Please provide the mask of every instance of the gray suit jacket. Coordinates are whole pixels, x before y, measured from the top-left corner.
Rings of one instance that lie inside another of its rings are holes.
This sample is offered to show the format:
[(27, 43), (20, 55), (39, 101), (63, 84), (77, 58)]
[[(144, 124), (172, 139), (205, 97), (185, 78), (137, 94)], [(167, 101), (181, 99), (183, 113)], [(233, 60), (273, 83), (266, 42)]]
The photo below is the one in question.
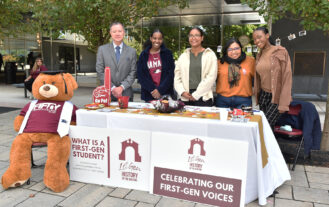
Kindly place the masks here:
[(115, 86), (117, 87), (121, 85), (124, 87), (123, 96), (128, 96), (133, 97), (133, 91), (131, 86), (134, 82), (136, 75), (136, 69), (137, 71), (136, 62), (137, 55), (135, 49), (130, 47), (123, 43), (122, 51), (121, 52), (120, 59), (118, 63), (116, 61), (115, 50), (112, 42), (107, 44), (103, 45), (98, 48), (96, 66), (96, 70), (98, 74), (98, 77), (103, 85), (104, 81), (104, 68), (108, 66), (110, 67), (111, 75), (111, 87)]

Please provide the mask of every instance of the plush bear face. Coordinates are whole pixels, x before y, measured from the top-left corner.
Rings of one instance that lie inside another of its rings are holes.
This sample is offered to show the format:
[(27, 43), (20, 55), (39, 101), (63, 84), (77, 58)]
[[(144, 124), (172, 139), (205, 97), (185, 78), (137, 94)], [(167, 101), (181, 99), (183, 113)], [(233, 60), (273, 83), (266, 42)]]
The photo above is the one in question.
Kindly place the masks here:
[(78, 84), (77, 83), (71, 74), (67, 73), (61, 73), (53, 75), (45, 74), (41, 73), (36, 79), (33, 84), (32, 87), (32, 92), (34, 97), (39, 100), (43, 100), (62, 101), (66, 101), (70, 100), (73, 96), (74, 92), (73, 91), (78, 88)]

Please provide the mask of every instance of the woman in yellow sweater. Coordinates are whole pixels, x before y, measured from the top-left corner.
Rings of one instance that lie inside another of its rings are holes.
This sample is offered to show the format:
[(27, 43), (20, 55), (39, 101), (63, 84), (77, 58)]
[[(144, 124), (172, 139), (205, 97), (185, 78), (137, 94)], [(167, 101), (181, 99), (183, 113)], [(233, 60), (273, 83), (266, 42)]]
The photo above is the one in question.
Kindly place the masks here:
[(229, 39), (223, 49), (223, 54), (222, 58), (218, 62), (218, 70), (216, 92), (217, 92), (216, 105), (217, 107), (232, 108), (241, 108), (241, 106), (252, 106), (252, 80), (254, 76), (255, 70), (255, 61), (253, 57), (247, 56), (242, 50), (242, 46), (240, 42), (234, 38)]

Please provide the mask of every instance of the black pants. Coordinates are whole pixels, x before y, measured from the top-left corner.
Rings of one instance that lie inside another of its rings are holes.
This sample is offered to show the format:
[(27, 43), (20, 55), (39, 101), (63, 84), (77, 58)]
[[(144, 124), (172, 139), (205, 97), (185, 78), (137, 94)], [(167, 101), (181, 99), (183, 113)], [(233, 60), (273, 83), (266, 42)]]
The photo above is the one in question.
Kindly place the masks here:
[(29, 81), (24, 82), (25, 87), (28, 91), (32, 92), (32, 86), (35, 79), (32, 78), (28, 80)]
[[(183, 101), (185, 105), (200, 106), (209, 106), (209, 107), (213, 106), (213, 99), (208, 99), (210, 100), (204, 101), (203, 102), (202, 97), (200, 97), (200, 99), (196, 101)], [(194, 89), (190, 89), (189, 93), (190, 91), (190, 95), (191, 94), (196, 90)]]
[(275, 124), (279, 118), (281, 114), (279, 112), (278, 108), (278, 104), (271, 103), (272, 98), (272, 94), (261, 90), (259, 98), (259, 103), (260, 111), (261, 109), (264, 113), (272, 129), (274, 129)]

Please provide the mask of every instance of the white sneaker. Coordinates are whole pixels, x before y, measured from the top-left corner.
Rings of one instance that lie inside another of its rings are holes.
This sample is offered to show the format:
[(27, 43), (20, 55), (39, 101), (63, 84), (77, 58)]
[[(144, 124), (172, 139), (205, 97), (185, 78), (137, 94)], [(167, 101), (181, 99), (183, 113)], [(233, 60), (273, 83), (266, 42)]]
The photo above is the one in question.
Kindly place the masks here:
[(285, 131), (292, 132), (292, 127), (289, 125), (283, 125), (285, 126), (281, 126), (280, 129)]

